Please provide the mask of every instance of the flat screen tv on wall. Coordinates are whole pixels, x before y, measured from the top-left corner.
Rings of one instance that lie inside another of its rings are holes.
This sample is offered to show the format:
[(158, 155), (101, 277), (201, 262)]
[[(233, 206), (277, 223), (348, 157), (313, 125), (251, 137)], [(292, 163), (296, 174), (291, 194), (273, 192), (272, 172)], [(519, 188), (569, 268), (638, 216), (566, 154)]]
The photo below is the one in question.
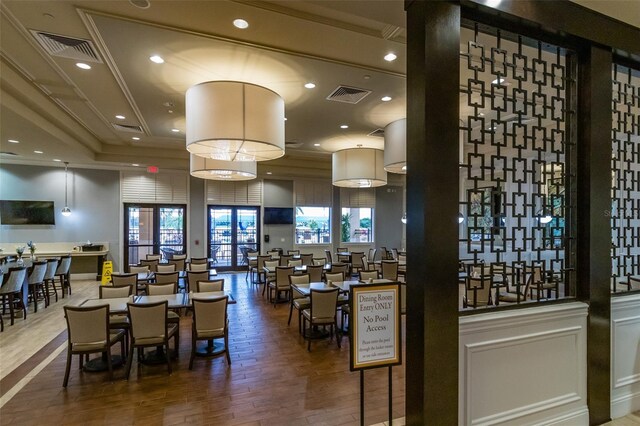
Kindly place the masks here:
[(293, 224), (293, 208), (283, 208), (265, 207), (264, 212), (264, 224), (273, 224), (271, 225), (280, 224)]
[(54, 201), (34, 201), (12, 200), (0, 200), (0, 223), (3, 225), (55, 225)]

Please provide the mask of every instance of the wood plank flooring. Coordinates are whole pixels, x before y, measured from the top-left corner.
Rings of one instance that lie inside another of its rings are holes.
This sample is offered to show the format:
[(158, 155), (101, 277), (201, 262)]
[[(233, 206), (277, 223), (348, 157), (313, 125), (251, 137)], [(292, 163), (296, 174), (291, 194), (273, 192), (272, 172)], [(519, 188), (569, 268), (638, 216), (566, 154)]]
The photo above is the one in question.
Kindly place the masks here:
[[(287, 327), (288, 305), (282, 304), (275, 307), (265, 302), (258, 287), (246, 282), (244, 274), (225, 275), (225, 288), (231, 291), (239, 303), (229, 306), (231, 359), (233, 364), (228, 368), (225, 358), (195, 359), (193, 372), (188, 370), (191, 317), (182, 317), (180, 359), (173, 364), (174, 372), (168, 377), (165, 366), (138, 366), (134, 363), (129, 382), (123, 379), (123, 368), (116, 370), (114, 382), (108, 382), (106, 373), (89, 373), (79, 371), (77, 356), (73, 362), (68, 389), (62, 389), (66, 352), (66, 348), (2, 408), (0, 422), (4, 424), (182, 424), (187, 423), (221, 425), (304, 425), (311, 424), (324, 425), (359, 424), (359, 373), (349, 372), (349, 345), (346, 336), (342, 341), (342, 349), (338, 348), (335, 341), (321, 340), (312, 342), (312, 352), (306, 352), (306, 341), (298, 334), (295, 315), (291, 325)], [(17, 360), (5, 368), (4, 358), (18, 358), (25, 361), (65, 329), (61, 301), (5, 329), (0, 338), (3, 355), (3, 377), (7, 376), (21, 363)], [(387, 420), (387, 370), (366, 371), (366, 424), (374, 424)], [(394, 418), (404, 416), (404, 367), (394, 367)], [(73, 302), (97, 296), (97, 283), (91, 282), (75, 283)], [(38, 323), (47, 330), (34, 330), (36, 316), (47, 314), (47, 319)], [(26, 343), (24, 353), (19, 347)]]
[[(287, 327), (288, 305), (282, 304), (275, 307), (265, 302), (258, 287), (246, 282), (243, 274), (224, 274), (226, 288), (233, 293), (239, 303), (229, 306), (232, 366), (228, 367), (224, 358), (196, 359), (193, 372), (188, 370), (191, 317), (182, 317), (180, 359), (173, 364), (174, 372), (168, 377), (165, 366), (133, 366), (130, 381), (124, 381), (122, 368), (116, 370), (114, 382), (108, 382), (106, 373), (89, 373), (79, 371), (77, 357), (73, 360), (69, 388), (62, 389), (66, 352), (66, 328), (62, 306), (67, 303), (77, 304), (98, 294), (98, 283), (91, 281), (74, 281), (73, 297), (62, 299), (45, 310), (41, 304), (37, 315), (30, 311), (26, 322), (19, 318), (14, 326), (7, 325), (0, 335), (0, 397), (27, 375), (36, 376), (0, 409), (0, 425), (79, 424), (160, 424), (263, 425), (359, 425), (359, 373), (349, 372), (349, 343), (345, 336), (340, 350), (334, 341), (323, 340), (312, 342), (312, 353), (306, 351), (306, 343), (298, 333), (296, 318)], [(387, 370), (366, 371), (365, 424), (387, 423)], [(394, 368), (394, 419), (394, 425), (404, 424), (404, 366)], [(611, 426), (640, 425), (640, 412), (607, 424)], [(39, 372), (36, 367), (61, 345), (65, 345), (56, 357)]]

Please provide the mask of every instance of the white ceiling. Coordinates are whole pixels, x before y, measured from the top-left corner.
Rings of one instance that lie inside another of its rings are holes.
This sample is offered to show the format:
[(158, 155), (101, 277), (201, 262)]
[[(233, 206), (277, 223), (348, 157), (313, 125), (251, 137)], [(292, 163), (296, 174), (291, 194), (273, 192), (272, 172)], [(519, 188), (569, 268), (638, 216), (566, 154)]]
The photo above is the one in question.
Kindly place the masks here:
[[(3, 155), (0, 160), (50, 165), (55, 157), (78, 166), (122, 168), (134, 163), (187, 170), (188, 162), (184, 137), (184, 93), (189, 86), (203, 81), (222, 79), (247, 81), (274, 89), (286, 102), (286, 140), (290, 143), (285, 158), (260, 164), (260, 172), (272, 171), (275, 175), (327, 175), (330, 171), (330, 152), (359, 144), (382, 148), (382, 138), (367, 136), (370, 132), (405, 116), (405, 40), (403, 0), (375, 1), (281, 1), (263, 2), (151, 0), (150, 7), (142, 10), (126, 0), (108, 1), (51, 1), (3, 0), (0, 4), (0, 150), (18, 154), (14, 156)], [(93, 41), (101, 62), (92, 64), (91, 71), (75, 67), (76, 60), (47, 55), (30, 32), (34, 30)], [(584, 5), (638, 25), (638, 0), (624, 1), (578, 1)], [(324, 100), (340, 84), (373, 91), (356, 106)], [(111, 123), (142, 126), (142, 135), (114, 129)], [(231, 21), (241, 17), (251, 24), (247, 30), (236, 29)], [(157, 65), (147, 59), (153, 54), (161, 55), (166, 63)], [(391, 51), (399, 55), (395, 62), (385, 62), (382, 56)], [(312, 80), (317, 88), (310, 90), (302, 86)], [(392, 96), (392, 102), (381, 102), (381, 96)], [(117, 120), (115, 114), (123, 114), (127, 119)], [(20, 140), (18, 144), (7, 143), (8, 139)]]

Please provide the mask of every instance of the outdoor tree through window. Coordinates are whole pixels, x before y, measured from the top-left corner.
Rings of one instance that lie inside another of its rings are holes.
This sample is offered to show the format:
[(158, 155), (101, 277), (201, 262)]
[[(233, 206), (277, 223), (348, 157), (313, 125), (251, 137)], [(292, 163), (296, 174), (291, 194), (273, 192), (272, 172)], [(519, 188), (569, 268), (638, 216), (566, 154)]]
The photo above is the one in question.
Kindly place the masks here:
[(295, 236), (296, 244), (327, 244), (331, 243), (330, 232), (331, 234), (330, 217), (330, 208), (326, 207), (296, 207), (296, 234)]

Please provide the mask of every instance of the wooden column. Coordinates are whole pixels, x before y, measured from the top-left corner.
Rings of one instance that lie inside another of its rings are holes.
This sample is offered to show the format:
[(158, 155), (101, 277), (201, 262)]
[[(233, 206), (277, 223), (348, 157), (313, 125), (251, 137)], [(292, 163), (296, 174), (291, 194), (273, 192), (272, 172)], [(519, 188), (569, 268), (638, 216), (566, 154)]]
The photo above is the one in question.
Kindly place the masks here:
[(408, 39), (407, 50), (407, 159), (407, 243), (408, 259), (407, 278), (406, 395), (406, 415), (408, 425), (458, 425), (458, 221), (458, 153), (460, 6), (456, 2), (426, 1), (406, 2)]
[(612, 114), (611, 110), (612, 94), (612, 55), (610, 50), (593, 45), (579, 52), (577, 167), (577, 293), (578, 299), (591, 304), (588, 325), (587, 360), (587, 387), (590, 424), (601, 424), (610, 420), (610, 370), (611, 366), (610, 351), (610, 321), (611, 299), (610, 281), (611, 273), (611, 221), (609, 213), (611, 209), (611, 136)]

